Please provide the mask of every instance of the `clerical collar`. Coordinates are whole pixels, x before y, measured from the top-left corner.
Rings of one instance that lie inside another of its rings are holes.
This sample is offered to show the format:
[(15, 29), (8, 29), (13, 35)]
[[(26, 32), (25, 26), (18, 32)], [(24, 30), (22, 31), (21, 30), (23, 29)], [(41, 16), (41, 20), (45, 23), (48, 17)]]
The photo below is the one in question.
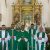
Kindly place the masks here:
[(40, 33), (42, 33), (41, 31)]
[(0, 31), (4, 31), (6, 30), (2, 30)]
[(35, 29), (33, 28), (35, 27), (31, 28), (31, 29)]
[(24, 30), (21, 30), (21, 32), (24, 32)]
[(13, 30), (15, 29), (10, 29)]

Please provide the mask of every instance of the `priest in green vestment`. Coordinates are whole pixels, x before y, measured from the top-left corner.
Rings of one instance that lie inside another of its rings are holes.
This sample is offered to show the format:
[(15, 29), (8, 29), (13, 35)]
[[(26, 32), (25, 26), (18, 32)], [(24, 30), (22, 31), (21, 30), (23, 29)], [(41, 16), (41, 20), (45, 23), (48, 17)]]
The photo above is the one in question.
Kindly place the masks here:
[(2, 25), (2, 29), (0, 31), (0, 50), (6, 50), (7, 49), (7, 45), (6, 44), (8, 40), (7, 38), (8, 34), (8, 32), (6, 30), (6, 26), (4, 25)]
[(42, 25), (39, 27), (39, 33), (38, 31), (36, 39), (37, 43), (37, 50), (45, 50), (46, 46), (46, 43), (48, 39), (47, 35), (44, 31)]
[(9, 38), (8, 45), (8, 50), (17, 50), (17, 45), (18, 33), (19, 32), (14, 29), (14, 24), (11, 24), (11, 29), (8, 30), (9, 34)]
[(48, 40), (46, 44), (46, 50), (50, 50), (50, 33), (46, 34), (48, 35)]
[(29, 43), (30, 49), (28, 50), (36, 50), (36, 44), (35, 37), (34, 37), (36, 33), (37, 29), (37, 26), (32, 23), (31, 26), (31, 28), (29, 30), (29, 34), (30, 38), (29, 36), (30, 42), (29, 40), (30, 45)]
[(29, 34), (26, 30), (25, 32), (24, 27), (26, 26), (22, 25), (21, 28), (21, 30), (19, 34), (18, 43), (18, 50), (29, 50)]

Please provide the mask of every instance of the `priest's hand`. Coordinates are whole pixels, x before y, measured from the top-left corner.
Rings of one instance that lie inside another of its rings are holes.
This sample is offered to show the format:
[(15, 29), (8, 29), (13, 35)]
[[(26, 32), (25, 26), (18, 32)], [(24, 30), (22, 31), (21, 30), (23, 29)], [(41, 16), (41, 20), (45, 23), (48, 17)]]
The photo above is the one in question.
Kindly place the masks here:
[(22, 37), (21, 40), (25, 41), (24, 37), (23, 39)]
[(21, 40), (21, 38), (19, 38), (18, 41), (19, 43)]
[(15, 40), (16, 40), (16, 36), (12, 36), (11, 38)]
[(23, 38), (25, 39), (25, 43), (26, 42), (29, 40), (27, 38)]

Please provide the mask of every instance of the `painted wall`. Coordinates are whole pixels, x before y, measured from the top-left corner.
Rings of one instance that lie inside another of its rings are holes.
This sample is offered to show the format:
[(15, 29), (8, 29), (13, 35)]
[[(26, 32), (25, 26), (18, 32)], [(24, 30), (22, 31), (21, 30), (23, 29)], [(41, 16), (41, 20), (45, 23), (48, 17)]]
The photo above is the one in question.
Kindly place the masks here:
[(12, 9), (11, 4), (12, 4), (14, 0), (7, 0), (5, 4), (5, 0), (0, 0), (1, 7), (0, 5), (1, 8), (2, 20), (0, 23), (0, 26), (4, 24), (8, 27), (11, 26), (13, 16), (12, 13)]

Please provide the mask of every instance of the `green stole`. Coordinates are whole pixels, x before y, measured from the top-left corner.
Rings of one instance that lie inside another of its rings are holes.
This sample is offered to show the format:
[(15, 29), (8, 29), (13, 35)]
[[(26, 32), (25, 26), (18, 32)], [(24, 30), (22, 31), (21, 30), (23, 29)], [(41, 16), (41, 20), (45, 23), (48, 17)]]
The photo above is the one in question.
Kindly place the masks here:
[(38, 26), (36, 25), (35, 24), (34, 29), (37, 30)]
[(16, 36), (16, 39), (18, 35), (18, 33), (14, 28), (13, 30), (11, 29), (9, 30), (8, 31), (11, 38), (8, 42), (8, 50), (15, 50), (13, 49), (17, 50), (17, 39), (15, 41), (14, 38), (12, 38), (12, 36)]
[[(31, 32), (32, 34), (31, 29), (31, 27), (29, 31), (30, 39), (30, 49), (28, 50), (35, 50), (35, 40), (33, 36), (32, 38)], [(35, 36), (37, 28), (35, 30), (33, 27), (33, 33)]]
[[(42, 42), (41, 46), (41, 50), (44, 50), (44, 42)], [(45, 38), (45, 32), (42, 32), (42, 38)], [(37, 41), (37, 50), (39, 50), (39, 46)], [(38, 34), (37, 32), (37, 37), (39, 38), (40, 31)]]
[[(17, 39), (15, 40), (13, 37), (12, 42), (12, 50), (15, 50), (13, 49), (17, 50)], [(12, 30), (12, 36), (16, 36), (16, 38), (17, 38), (17, 34), (18, 34), (16, 30), (14, 30), (16, 29)]]
[[(8, 50), (11, 50), (12, 48), (12, 39), (8, 40)], [(12, 35), (12, 30), (6, 30), (9, 32), (10, 38)]]

